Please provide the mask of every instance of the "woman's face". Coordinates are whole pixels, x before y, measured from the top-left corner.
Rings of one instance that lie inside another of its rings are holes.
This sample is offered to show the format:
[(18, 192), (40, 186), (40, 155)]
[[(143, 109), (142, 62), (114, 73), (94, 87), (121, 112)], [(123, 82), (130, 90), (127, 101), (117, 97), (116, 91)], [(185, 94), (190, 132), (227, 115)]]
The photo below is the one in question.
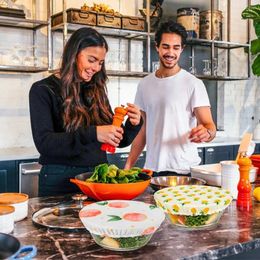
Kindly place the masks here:
[(87, 47), (78, 53), (77, 58), (76, 64), (77, 64), (78, 73), (80, 77), (83, 81), (89, 82), (95, 73), (99, 72), (101, 69), (102, 65), (104, 62), (106, 54), (107, 51), (106, 51), (105, 47)]

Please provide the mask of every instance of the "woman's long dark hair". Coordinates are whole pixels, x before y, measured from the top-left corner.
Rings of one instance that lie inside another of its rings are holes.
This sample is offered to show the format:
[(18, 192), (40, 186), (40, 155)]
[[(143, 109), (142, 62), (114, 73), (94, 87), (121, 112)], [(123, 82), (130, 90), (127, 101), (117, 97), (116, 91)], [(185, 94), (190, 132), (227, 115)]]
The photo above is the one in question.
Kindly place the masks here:
[[(108, 52), (108, 45), (104, 37), (92, 28), (83, 27), (73, 33), (66, 44), (63, 53), (62, 62), (60, 70), (61, 80), (61, 88), (60, 93), (63, 99), (63, 120), (64, 126), (67, 132), (73, 132), (81, 126), (88, 126), (94, 124), (99, 125), (112, 123), (112, 113), (107, 97), (107, 90), (106, 85), (107, 77), (105, 67), (105, 63), (103, 63), (100, 71), (93, 75), (91, 81), (86, 83), (88, 87), (82, 87), (80, 81), (77, 68), (77, 56), (79, 52), (87, 47), (104, 47)], [(82, 98), (80, 96), (80, 91), (83, 91), (83, 99), (89, 102), (82, 102)]]

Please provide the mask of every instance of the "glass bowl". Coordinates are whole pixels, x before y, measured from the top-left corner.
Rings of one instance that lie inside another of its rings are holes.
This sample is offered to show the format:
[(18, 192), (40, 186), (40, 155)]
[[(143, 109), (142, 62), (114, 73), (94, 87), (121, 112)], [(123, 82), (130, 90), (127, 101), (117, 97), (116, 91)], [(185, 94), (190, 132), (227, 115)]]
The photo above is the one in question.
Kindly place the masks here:
[(133, 237), (124, 237), (114, 238), (107, 236), (102, 236), (91, 233), (92, 236), (95, 242), (100, 246), (106, 249), (112, 250), (115, 251), (127, 251), (136, 250), (146, 245), (150, 240), (153, 235), (153, 234), (139, 236)]
[(170, 213), (166, 213), (167, 217), (174, 226), (179, 229), (193, 230), (197, 230), (210, 229), (216, 227), (223, 213), (223, 211), (222, 211), (211, 214), (205, 215), (199, 215), (195, 216), (189, 215), (190, 216), (184, 215), (175, 215)]

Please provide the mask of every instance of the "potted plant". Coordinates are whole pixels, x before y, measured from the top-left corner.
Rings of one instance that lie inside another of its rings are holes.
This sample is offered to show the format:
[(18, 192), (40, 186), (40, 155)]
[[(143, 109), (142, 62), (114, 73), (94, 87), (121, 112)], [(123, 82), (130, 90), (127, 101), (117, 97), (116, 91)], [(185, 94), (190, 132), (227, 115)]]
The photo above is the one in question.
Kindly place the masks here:
[(254, 57), (252, 65), (252, 70), (254, 75), (259, 76), (260, 76), (260, 4), (256, 4), (258, 5), (251, 5), (244, 9), (242, 13), (242, 19), (252, 19), (255, 30), (255, 35), (256, 33), (257, 38), (251, 41), (251, 47), (250, 49), (251, 53)]

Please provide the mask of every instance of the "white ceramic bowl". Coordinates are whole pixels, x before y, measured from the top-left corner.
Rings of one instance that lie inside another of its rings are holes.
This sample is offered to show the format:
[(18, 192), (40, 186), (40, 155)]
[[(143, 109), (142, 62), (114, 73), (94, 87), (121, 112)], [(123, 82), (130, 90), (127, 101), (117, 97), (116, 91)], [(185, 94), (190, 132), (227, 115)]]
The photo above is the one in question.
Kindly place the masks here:
[[(215, 163), (217, 164), (208, 164), (191, 167), (191, 176), (195, 178), (199, 178), (204, 180), (206, 181), (208, 185), (219, 186), (221, 186), (221, 167), (220, 163)], [(249, 175), (250, 181), (250, 182), (254, 182), (256, 180), (257, 176), (257, 172), (258, 168), (253, 166), (252, 165), (250, 172), (250, 177)]]
[(12, 206), (1, 206), (0, 204), (0, 232), (4, 233), (8, 233), (7, 234), (12, 232), (14, 228), (14, 216), (15, 208)]
[(0, 193), (0, 205), (9, 205), (14, 207), (15, 208), (14, 217), (14, 222), (22, 220), (27, 217), (28, 213), (28, 196), (27, 194), (19, 193)]

